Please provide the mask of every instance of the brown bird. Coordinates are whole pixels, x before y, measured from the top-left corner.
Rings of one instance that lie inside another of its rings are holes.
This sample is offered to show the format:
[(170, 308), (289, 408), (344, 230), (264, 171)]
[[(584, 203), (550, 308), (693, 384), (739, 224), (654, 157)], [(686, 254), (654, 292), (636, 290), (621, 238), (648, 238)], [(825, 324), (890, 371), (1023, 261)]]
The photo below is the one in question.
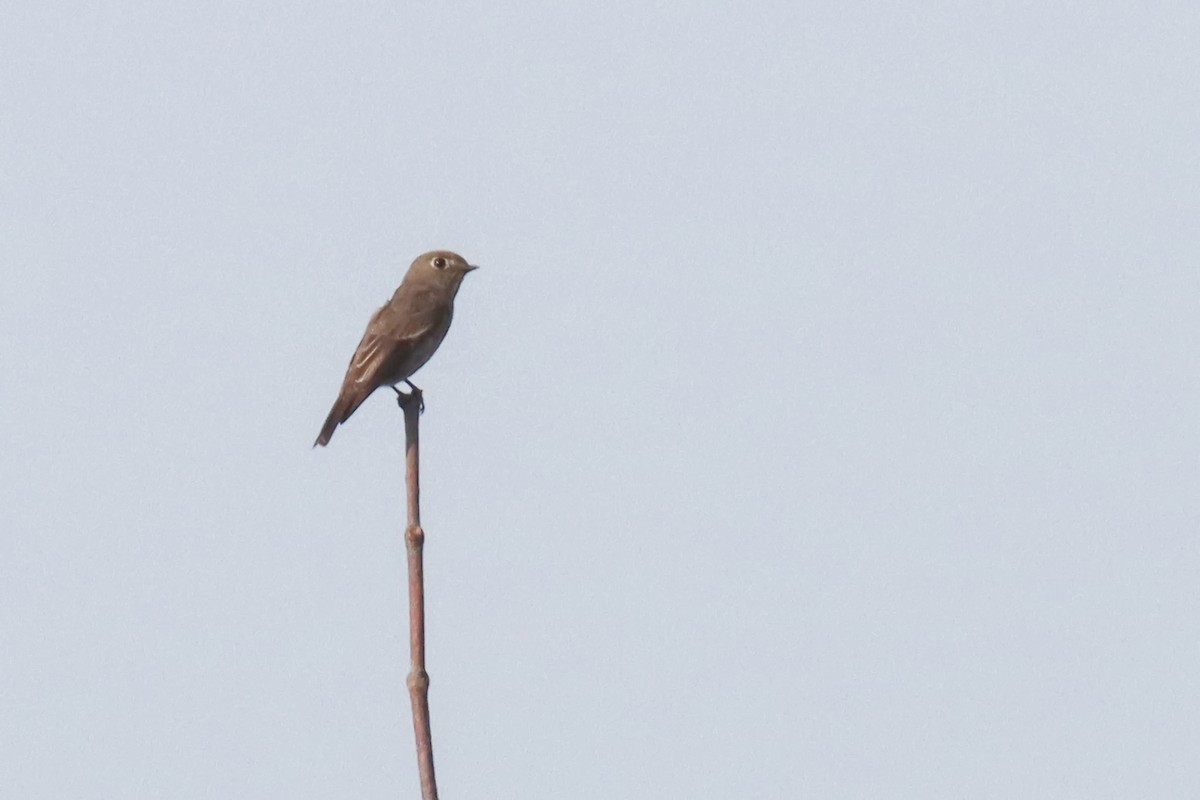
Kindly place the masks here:
[(416, 389), (407, 379), (423, 366), (438, 348), (450, 327), (453, 314), (453, 302), (465, 275), (476, 268), (459, 255), (448, 251), (431, 251), (413, 261), (402, 282), (388, 302), (374, 313), (348, 367), (340, 392), (313, 446), (327, 445), (336, 427), (345, 422), (375, 389), (404, 382)]

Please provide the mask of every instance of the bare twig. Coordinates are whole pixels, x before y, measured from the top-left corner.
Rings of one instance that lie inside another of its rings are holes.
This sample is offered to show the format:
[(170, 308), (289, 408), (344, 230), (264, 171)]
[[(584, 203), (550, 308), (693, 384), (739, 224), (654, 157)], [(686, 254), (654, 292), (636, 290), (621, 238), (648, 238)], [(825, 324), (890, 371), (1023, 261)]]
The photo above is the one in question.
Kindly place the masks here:
[(424, 533), (420, 523), (419, 494), (419, 439), (418, 422), (423, 406), (422, 392), (414, 386), (410, 394), (398, 393), (397, 401), (404, 412), (406, 440), (406, 469), (407, 523), (405, 538), (407, 554), (411, 667), (406, 681), (410, 696), (420, 782), (423, 800), (438, 800), (433, 760), (428, 697), (429, 677), (425, 668), (425, 637), (423, 559)]

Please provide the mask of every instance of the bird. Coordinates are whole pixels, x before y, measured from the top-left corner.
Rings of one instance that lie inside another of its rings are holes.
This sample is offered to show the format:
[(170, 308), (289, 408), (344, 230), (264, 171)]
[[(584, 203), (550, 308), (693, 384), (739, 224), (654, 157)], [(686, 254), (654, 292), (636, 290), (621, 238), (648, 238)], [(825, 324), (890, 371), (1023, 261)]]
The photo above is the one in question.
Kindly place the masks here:
[(340, 391), (313, 446), (326, 446), (338, 425), (343, 424), (377, 387), (390, 386), (400, 395), (396, 385), (402, 382), (417, 390), (408, 379), (424, 365), (439, 347), (451, 324), (454, 300), (465, 276), (478, 268), (456, 253), (444, 249), (423, 253), (413, 261), (401, 283), (388, 302), (374, 312), (347, 369)]

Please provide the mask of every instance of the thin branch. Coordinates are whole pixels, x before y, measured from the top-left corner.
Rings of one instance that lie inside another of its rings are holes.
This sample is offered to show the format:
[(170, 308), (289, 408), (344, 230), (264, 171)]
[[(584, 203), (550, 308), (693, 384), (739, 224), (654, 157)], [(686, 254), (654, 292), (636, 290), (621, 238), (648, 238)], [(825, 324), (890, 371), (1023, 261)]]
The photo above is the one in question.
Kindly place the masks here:
[(404, 412), (406, 440), (406, 470), (407, 524), (405, 533), (408, 573), (409, 615), (411, 666), (407, 681), (411, 704), (421, 790), (423, 800), (438, 800), (434, 769), (428, 697), (429, 677), (425, 667), (425, 636), (423, 558), (424, 532), (420, 523), (419, 494), (419, 435), (418, 424), (423, 405), (422, 393), (413, 386), (410, 394), (398, 393), (397, 401)]

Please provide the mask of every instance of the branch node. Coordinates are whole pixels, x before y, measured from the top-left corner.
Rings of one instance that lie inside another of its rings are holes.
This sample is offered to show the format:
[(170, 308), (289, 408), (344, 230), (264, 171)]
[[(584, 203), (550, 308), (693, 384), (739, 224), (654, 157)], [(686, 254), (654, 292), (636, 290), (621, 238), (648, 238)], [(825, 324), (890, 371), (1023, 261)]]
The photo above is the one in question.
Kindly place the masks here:
[(411, 525), (406, 528), (405, 535), (406, 544), (410, 547), (420, 548), (423, 547), (425, 536), (423, 529), (418, 525)]
[(407, 686), (410, 691), (417, 691), (423, 693), (427, 692), (430, 682), (428, 673), (424, 670), (413, 670), (407, 677), (406, 682)]

